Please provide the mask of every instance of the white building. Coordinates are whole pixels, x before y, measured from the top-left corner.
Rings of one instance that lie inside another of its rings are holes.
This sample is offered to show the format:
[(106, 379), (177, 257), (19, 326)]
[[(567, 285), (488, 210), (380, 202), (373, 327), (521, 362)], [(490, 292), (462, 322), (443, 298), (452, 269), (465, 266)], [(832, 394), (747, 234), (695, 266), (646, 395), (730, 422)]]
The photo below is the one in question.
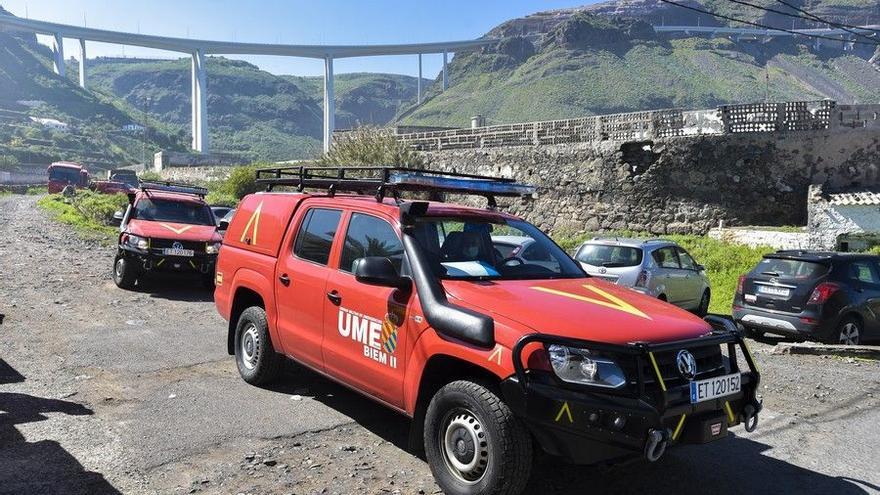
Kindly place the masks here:
[(46, 118), (30, 117), (31, 121), (41, 124), (45, 128), (47, 128), (65, 131), (69, 129), (69, 124), (60, 121), (56, 119)]
[(139, 133), (143, 131), (144, 130), (144, 126), (137, 124), (127, 124), (123, 126), (122, 126), (121, 130), (124, 132), (131, 133)]
[(811, 248), (846, 251), (855, 251), (864, 250), (876, 245), (880, 245), (880, 188), (868, 188), (837, 191), (826, 190), (820, 185), (814, 185), (809, 188), (807, 204), (808, 210), (808, 227)]

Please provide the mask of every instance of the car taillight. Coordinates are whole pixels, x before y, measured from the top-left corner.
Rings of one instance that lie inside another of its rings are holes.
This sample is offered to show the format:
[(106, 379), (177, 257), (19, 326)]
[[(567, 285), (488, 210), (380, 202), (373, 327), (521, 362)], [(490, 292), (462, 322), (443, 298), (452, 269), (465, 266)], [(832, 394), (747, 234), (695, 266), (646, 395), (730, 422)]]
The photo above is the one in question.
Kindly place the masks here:
[(740, 275), (738, 279), (737, 287), (736, 290), (736, 294), (740, 295), (743, 294), (744, 288), (745, 275)]
[(647, 270), (641, 270), (635, 283), (635, 287), (647, 287), (649, 274)]
[(820, 305), (825, 303), (832, 295), (841, 288), (838, 284), (830, 282), (822, 282), (814, 289), (807, 303), (810, 304)]

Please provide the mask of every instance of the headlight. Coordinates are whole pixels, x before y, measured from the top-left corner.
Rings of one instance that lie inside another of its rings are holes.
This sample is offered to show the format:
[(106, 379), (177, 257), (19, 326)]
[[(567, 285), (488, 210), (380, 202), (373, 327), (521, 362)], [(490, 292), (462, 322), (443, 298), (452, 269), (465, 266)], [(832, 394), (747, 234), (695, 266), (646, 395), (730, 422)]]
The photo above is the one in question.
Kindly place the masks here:
[(219, 242), (209, 242), (206, 246), (206, 254), (217, 254), (219, 251), (222, 244)]
[(146, 251), (149, 247), (149, 240), (138, 236), (129, 234), (126, 240), (126, 244), (137, 249)]
[(569, 383), (584, 384), (610, 388), (618, 388), (625, 385), (626, 381), (623, 371), (613, 360), (596, 354), (586, 349), (575, 348), (559, 345), (550, 345), (547, 349), (552, 367), (556, 375), (562, 380)]

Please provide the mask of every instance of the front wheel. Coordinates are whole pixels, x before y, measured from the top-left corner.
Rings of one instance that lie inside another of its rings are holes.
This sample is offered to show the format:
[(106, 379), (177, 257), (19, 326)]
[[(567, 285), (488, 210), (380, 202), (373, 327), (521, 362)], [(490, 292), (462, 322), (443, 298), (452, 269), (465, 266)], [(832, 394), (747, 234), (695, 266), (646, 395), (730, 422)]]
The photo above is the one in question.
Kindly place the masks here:
[(698, 316), (703, 317), (707, 315), (710, 302), (710, 293), (708, 289), (703, 292), (703, 294), (696, 312)]
[(495, 494), (513, 495), (522, 493), (529, 478), (532, 465), (533, 449), (530, 436), (523, 425), (496, 393), (485, 386), (474, 382), (462, 380), (449, 383), (440, 389), (433, 397), (426, 412), (424, 432), (424, 443), (426, 455), (431, 471), (444, 493), (454, 495)]
[(265, 309), (253, 305), (243, 311), (238, 321), (235, 334), (235, 353), (236, 363), (241, 376), (245, 382), (254, 385), (262, 385), (275, 379), (278, 374), (282, 358), (275, 350), (270, 338)]
[(117, 255), (114, 262), (113, 279), (115, 284), (120, 288), (130, 290), (134, 288), (138, 276), (137, 269), (131, 261), (122, 255)]

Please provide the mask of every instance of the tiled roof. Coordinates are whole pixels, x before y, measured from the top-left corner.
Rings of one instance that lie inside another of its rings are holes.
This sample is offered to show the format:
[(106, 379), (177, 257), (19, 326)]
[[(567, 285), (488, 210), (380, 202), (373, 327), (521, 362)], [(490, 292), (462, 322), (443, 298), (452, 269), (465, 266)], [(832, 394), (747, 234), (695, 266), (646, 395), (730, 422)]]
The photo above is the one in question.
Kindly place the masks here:
[(827, 195), (827, 200), (830, 205), (880, 205), (880, 191), (873, 191), (863, 190), (861, 191), (857, 191), (833, 193)]

